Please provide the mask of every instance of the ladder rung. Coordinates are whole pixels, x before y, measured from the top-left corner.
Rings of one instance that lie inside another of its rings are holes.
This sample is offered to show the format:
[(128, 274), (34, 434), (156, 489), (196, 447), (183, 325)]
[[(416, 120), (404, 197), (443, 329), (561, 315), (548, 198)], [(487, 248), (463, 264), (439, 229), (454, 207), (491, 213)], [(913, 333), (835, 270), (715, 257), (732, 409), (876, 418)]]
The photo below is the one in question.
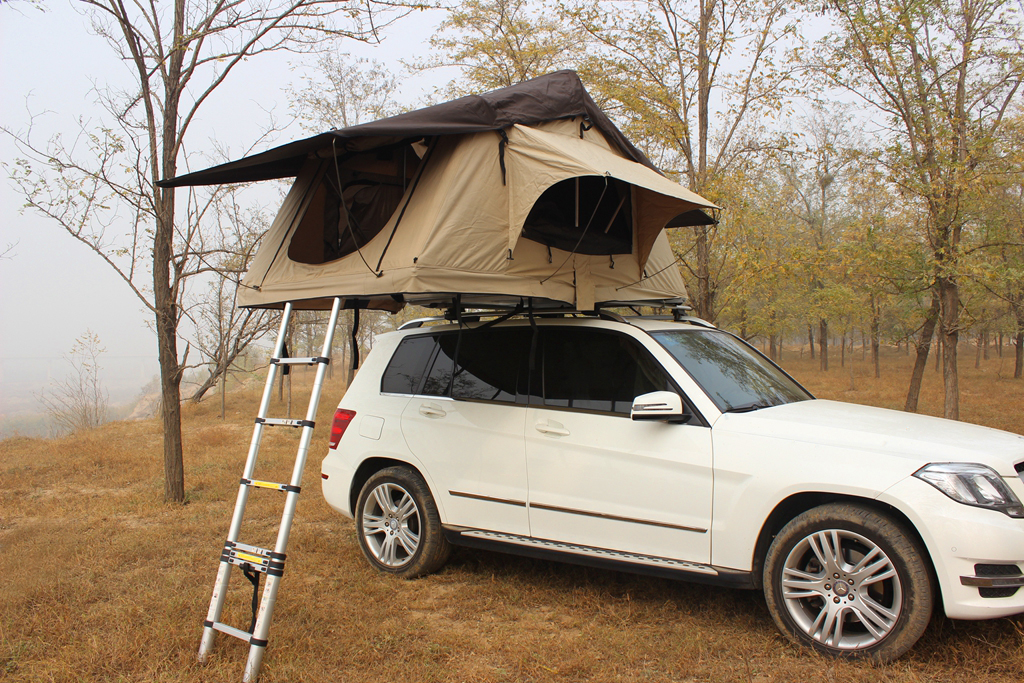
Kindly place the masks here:
[(310, 420), (275, 418), (263, 418), (257, 417), (254, 421), (258, 424), (265, 424), (269, 426), (277, 426), (304, 427), (315, 428), (315, 422)]
[(220, 554), (220, 561), (239, 566), (249, 565), (258, 572), (269, 574), (273, 577), (281, 577), (285, 572), (285, 560), (288, 556), (284, 553), (276, 553), (265, 548), (260, 548), (235, 541), (226, 541), (224, 545), (224, 549)]
[(224, 633), (244, 641), (249, 642), (252, 636), (252, 633), (218, 622), (210, 622), (206, 621), (204, 625), (212, 628), (217, 631)]
[(276, 558), (278, 555), (282, 560), (287, 556), (284, 554), (276, 554), (271, 550), (235, 541), (226, 541), (225, 546), (227, 550), (235, 549), (269, 558)]
[(239, 482), (243, 485), (282, 491), (285, 492), (300, 493), (301, 487), (291, 485), (265, 481), (242, 478)]
[(264, 560), (242, 553), (235, 553), (229, 554), (225, 553), (221, 559), (229, 564), (242, 567), (247, 566), (260, 573), (269, 573), (268, 561)]
[(271, 358), (270, 362), (273, 364), (288, 365), (313, 365), (321, 363), (326, 364), (330, 364), (330, 358), (321, 356), (322, 357), (309, 357), (287, 358)]

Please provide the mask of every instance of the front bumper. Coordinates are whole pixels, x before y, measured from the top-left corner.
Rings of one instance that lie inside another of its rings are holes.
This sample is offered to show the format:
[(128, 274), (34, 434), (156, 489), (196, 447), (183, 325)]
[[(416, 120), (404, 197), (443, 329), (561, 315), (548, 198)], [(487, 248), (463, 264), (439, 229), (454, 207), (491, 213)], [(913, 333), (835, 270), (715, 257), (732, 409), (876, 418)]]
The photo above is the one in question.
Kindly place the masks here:
[[(935, 570), (946, 615), (951, 618), (972, 620), (996, 618), (1024, 613), (1024, 519), (1014, 519), (1000, 512), (965, 505), (955, 502), (927, 483), (910, 476), (883, 493), (879, 500), (889, 504), (906, 514), (923, 539)], [(1024, 484), (1020, 480), (1006, 481), (1019, 497), (1024, 498)]]

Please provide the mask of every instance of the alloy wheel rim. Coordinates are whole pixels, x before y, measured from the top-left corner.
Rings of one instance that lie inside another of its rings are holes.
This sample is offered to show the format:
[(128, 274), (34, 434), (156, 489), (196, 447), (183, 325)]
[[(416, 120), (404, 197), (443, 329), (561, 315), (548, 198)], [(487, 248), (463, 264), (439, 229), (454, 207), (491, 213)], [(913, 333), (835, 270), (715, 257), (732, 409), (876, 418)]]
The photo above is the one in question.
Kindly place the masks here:
[(407, 490), (395, 483), (382, 483), (373, 489), (363, 505), (362, 524), (362, 533), (367, 546), (377, 561), (388, 568), (400, 568), (411, 561), (420, 544), (420, 512), (413, 498)]
[(794, 547), (786, 558), (781, 578), (782, 596), (786, 609), (800, 630), (823, 646), (840, 650), (855, 650), (870, 647), (882, 641), (893, 631), (902, 611), (903, 601), (902, 584), (893, 562), (878, 545), (862, 535), (843, 529), (826, 529), (809, 534)]

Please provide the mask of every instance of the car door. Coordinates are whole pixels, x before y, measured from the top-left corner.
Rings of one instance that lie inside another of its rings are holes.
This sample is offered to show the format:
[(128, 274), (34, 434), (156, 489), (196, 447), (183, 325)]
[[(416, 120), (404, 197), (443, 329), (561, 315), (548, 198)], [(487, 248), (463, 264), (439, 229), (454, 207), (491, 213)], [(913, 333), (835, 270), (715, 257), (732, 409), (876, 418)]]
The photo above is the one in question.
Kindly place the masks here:
[(531, 380), (531, 404), (526, 417), (526, 456), (529, 479), (529, 519), (533, 537), (614, 551), (709, 564), (713, 480), (710, 430), (695, 417), (687, 424), (632, 421), (628, 413), (634, 396), (658, 390), (679, 391), (660, 364), (631, 336), (610, 330), (582, 327), (542, 327), (540, 358)]
[(410, 449), (430, 472), (448, 524), (528, 536), (527, 477), (523, 436), (526, 414), (525, 395), (520, 397), (517, 388), (522, 372), (525, 385), (524, 330), (496, 328), (434, 335), (435, 347), (424, 380), (402, 414), (402, 429)]

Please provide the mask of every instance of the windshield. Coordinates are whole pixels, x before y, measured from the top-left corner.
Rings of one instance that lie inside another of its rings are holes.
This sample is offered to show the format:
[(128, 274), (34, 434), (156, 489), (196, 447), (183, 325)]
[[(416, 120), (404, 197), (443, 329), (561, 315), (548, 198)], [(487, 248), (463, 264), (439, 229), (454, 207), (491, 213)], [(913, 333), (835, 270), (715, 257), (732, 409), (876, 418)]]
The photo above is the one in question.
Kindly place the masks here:
[(718, 330), (698, 329), (657, 331), (650, 333), (685, 369), (723, 412), (740, 412), (811, 399), (811, 395), (791, 378), (742, 341), (727, 333)]

